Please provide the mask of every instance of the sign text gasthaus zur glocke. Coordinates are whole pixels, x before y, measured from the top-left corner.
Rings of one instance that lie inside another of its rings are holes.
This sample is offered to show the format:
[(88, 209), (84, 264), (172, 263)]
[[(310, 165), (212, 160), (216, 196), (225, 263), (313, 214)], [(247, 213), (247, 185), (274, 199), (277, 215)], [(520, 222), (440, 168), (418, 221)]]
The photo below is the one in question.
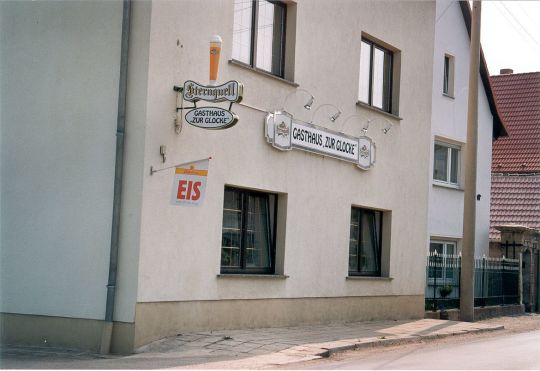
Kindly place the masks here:
[(298, 149), (331, 157), (356, 164), (361, 169), (366, 170), (372, 167), (375, 162), (375, 145), (371, 139), (365, 136), (359, 137), (355, 137), (294, 119), (289, 113), (282, 111), (267, 114), (265, 122), (265, 134), (267, 141), (275, 148), (284, 151), (294, 149)]

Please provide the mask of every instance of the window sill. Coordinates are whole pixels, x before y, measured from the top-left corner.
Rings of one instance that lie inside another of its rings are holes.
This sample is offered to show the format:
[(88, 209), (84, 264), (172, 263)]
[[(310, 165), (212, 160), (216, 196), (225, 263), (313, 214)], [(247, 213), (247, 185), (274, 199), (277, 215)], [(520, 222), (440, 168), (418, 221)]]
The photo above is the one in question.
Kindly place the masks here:
[(458, 185), (454, 185), (445, 183), (441, 183), (434, 181), (433, 182), (433, 186), (438, 187), (455, 190), (457, 191), (464, 192), (464, 189), (462, 188)]
[(449, 94), (443, 93), (442, 94), (443, 96), (454, 100), (455, 98), (454, 96)]
[(235, 60), (229, 60), (229, 64), (232, 65), (245, 69), (275, 80), (297, 87), (300, 85), (296, 83), (272, 74), (266, 71), (260, 69)]
[(391, 118), (391, 119), (400, 121), (404, 119), (400, 117), (391, 113), (384, 111), (376, 107), (374, 107), (370, 105), (360, 101), (357, 101), (356, 104), (358, 106), (378, 113), (381, 114), (386, 117)]
[(290, 277), (288, 275), (266, 274), (231, 274), (225, 273), (227, 274), (219, 274), (218, 273), (217, 278), (223, 279), (221, 278), (229, 279), (227, 278), (240, 279), (286, 279)]
[(394, 279), (391, 277), (371, 276), (346, 276), (346, 280), (356, 280), (375, 281), (391, 281)]

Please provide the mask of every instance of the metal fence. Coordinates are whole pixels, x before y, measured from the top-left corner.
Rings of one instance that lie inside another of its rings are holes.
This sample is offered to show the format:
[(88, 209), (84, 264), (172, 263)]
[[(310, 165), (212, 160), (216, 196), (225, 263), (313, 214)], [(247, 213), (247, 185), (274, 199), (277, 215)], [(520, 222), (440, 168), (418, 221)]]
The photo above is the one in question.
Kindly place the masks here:
[[(475, 281), (474, 292), (474, 302), (477, 307), (494, 305), (519, 304), (519, 260), (500, 258), (481, 258), (475, 260), (475, 268), (474, 277)], [(425, 310), (431, 310), (459, 308), (461, 263), (461, 255), (445, 255), (434, 252), (428, 255), (426, 269)]]

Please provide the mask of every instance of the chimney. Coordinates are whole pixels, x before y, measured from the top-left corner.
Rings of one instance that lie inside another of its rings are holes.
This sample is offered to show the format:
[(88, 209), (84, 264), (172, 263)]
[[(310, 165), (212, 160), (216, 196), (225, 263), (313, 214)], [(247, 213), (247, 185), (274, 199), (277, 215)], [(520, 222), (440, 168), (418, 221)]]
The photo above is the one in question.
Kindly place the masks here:
[(500, 69), (500, 74), (503, 75), (509, 74), (513, 74), (513, 69), (507, 68), (503, 68), (505, 69)]

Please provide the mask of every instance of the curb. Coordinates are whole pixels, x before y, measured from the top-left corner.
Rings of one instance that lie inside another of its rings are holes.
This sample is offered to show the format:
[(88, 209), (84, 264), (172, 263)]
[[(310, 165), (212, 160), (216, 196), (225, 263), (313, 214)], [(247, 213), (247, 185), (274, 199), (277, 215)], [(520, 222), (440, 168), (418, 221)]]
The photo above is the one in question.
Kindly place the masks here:
[[(379, 347), (418, 343), (419, 343), (425, 340), (432, 340), (461, 335), (474, 333), (477, 334), (502, 330), (505, 328), (502, 325), (485, 328), (467, 329), (447, 333), (443, 333), (424, 335), (410, 335), (394, 338), (379, 338), (358, 339), (354, 341), (348, 340), (335, 341), (336, 345), (332, 347), (332, 342), (317, 344), (309, 344), (308, 346), (325, 350), (312, 353), (311, 355), (305, 354), (308, 358), (310, 355), (313, 359), (320, 358), (327, 358), (335, 354), (350, 350), (355, 350)], [(300, 360), (290, 360), (289, 362), (279, 363), (280, 365), (287, 364), (292, 364), (304, 361), (305, 359)], [(345, 342), (350, 344), (342, 344)]]

